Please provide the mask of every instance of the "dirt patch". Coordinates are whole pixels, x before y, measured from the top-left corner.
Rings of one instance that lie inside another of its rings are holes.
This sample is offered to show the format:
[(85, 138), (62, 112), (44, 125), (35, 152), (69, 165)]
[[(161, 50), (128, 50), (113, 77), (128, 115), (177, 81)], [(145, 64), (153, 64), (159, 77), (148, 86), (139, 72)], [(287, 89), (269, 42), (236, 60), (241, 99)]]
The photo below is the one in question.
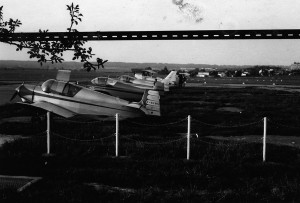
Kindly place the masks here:
[(298, 93), (300, 92), (300, 88), (297, 86), (273, 86), (271, 87), (260, 87), (261, 89), (274, 90), (280, 91), (284, 91), (292, 93)]
[(12, 142), (18, 139), (23, 139), (25, 138), (19, 135), (4, 135), (0, 134), (0, 148), (4, 143), (11, 142)]
[[(268, 136), (267, 137), (267, 144), (271, 144), (289, 146), (299, 148), (300, 148), (300, 137), (292, 136), (282, 136), (274, 135), (270, 135)], [(215, 140), (228, 141), (246, 142), (255, 143), (261, 143), (263, 142), (263, 138), (262, 136), (254, 135), (250, 135), (248, 136), (232, 136), (228, 137), (218, 136), (207, 136), (207, 137)]]

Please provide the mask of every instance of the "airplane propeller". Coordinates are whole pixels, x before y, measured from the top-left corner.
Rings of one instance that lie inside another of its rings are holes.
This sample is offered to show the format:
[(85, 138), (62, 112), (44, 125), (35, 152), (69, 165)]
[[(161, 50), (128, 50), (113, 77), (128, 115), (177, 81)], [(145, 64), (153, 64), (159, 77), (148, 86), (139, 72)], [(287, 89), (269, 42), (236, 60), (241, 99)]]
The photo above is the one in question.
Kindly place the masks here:
[(10, 103), (18, 94), (18, 92), (16, 90), (10, 100)]
[(24, 82), (23, 84), (16, 88), (14, 93), (10, 100), (11, 102), (17, 95), (20, 96), (19, 94), (20, 88), (20, 87), (24, 85)]

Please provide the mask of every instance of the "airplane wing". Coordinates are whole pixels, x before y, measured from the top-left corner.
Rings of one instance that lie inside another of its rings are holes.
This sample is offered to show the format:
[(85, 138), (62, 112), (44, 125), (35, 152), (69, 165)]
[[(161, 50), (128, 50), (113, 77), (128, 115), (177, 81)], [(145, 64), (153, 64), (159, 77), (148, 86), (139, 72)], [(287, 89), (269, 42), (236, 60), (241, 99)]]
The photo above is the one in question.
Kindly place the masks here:
[(43, 109), (47, 111), (49, 111), (66, 118), (69, 118), (74, 116), (77, 115), (76, 113), (61, 107), (48, 102), (36, 102), (32, 104), (25, 103), (19, 102), (17, 103), (22, 104), (23, 104), (39, 108)]

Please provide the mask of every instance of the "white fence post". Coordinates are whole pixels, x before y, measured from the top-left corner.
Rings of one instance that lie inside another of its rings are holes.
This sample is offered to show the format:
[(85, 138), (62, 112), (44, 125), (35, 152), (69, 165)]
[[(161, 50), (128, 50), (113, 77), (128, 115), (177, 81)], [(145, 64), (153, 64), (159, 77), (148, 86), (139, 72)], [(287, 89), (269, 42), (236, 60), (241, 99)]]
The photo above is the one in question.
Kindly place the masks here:
[(263, 162), (267, 161), (266, 160), (266, 141), (267, 127), (267, 117), (264, 117), (264, 124), (263, 139)]
[(117, 158), (118, 156), (118, 149), (119, 145), (118, 147), (119, 143), (119, 116), (117, 112), (116, 114), (116, 134), (115, 132), (116, 140), (116, 146), (115, 151), (116, 149), (115, 154)]
[(191, 125), (191, 118), (189, 114), (188, 116), (188, 120), (187, 135), (187, 160), (191, 159), (190, 158), (190, 139)]
[(47, 155), (51, 154), (50, 153), (50, 132), (51, 134), (50, 129), (50, 113), (48, 110), (47, 115)]

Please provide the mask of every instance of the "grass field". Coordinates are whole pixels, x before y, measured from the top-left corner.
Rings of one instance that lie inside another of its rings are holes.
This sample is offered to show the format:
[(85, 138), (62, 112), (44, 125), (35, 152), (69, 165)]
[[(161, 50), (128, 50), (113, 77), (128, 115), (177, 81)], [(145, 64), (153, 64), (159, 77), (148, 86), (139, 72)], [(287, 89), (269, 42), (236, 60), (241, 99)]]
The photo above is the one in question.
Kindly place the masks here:
[[(262, 145), (259, 141), (249, 142), (228, 138), (247, 137), (255, 139), (263, 132), (262, 117), (268, 117), (268, 139), (291, 136), (298, 137), (300, 130), (299, 126), (300, 118), (300, 94), (288, 91), (263, 89), (258, 87), (240, 86), (233, 88), (221, 85), (209, 86), (202, 85), (203, 81), (189, 81), (200, 83), (200, 87), (189, 87), (182, 89), (176, 89), (161, 99), (162, 118), (143, 118), (120, 121), (120, 158), (114, 158), (115, 150), (113, 133), (115, 129), (114, 122), (88, 122), (71, 121), (54, 117), (52, 123), (51, 151), (56, 155), (49, 157), (42, 156), (46, 151), (46, 121), (28, 123), (21, 119), (6, 119), (10, 117), (26, 118), (36, 113), (16, 104), (0, 105), (0, 134), (22, 136), (27, 138), (4, 144), (0, 149), (0, 175), (22, 175), (43, 177), (43, 179), (20, 193), (10, 190), (1, 191), (0, 202), (149, 202), (277, 202), (281, 201), (294, 202), (300, 201), (300, 148), (276, 144), (267, 144), (267, 162), (262, 163)], [(191, 160), (186, 162), (186, 148), (187, 114), (192, 116)], [(216, 84), (212, 78), (206, 84)]]
[[(49, 79), (56, 78), (57, 70), (53, 69), (46, 70), (42, 69), (26, 69), (22, 70), (16, 69), (0, 69), (0, 86), (4, 81), (5, 83), (11, 81), (11, 82), (18, 81), (16, 82), (29, 81), (40, 82)], [(126, 74), (130, 73), (133, 74), (130, 72), (118, 72), (117, 73), (115, 69), (110, 70), (108, 69), (100, 69), (96, 71), (87, 72), (83, 70), (81, 71), (77, 70), (73, 70), (71, 76), (71, 80), (74, 81), (84, 81), (88, 80), (89, 81), (94, 78), (96, 77), (103, 76), (107, 76), (114, 77), (121, 74)]]

